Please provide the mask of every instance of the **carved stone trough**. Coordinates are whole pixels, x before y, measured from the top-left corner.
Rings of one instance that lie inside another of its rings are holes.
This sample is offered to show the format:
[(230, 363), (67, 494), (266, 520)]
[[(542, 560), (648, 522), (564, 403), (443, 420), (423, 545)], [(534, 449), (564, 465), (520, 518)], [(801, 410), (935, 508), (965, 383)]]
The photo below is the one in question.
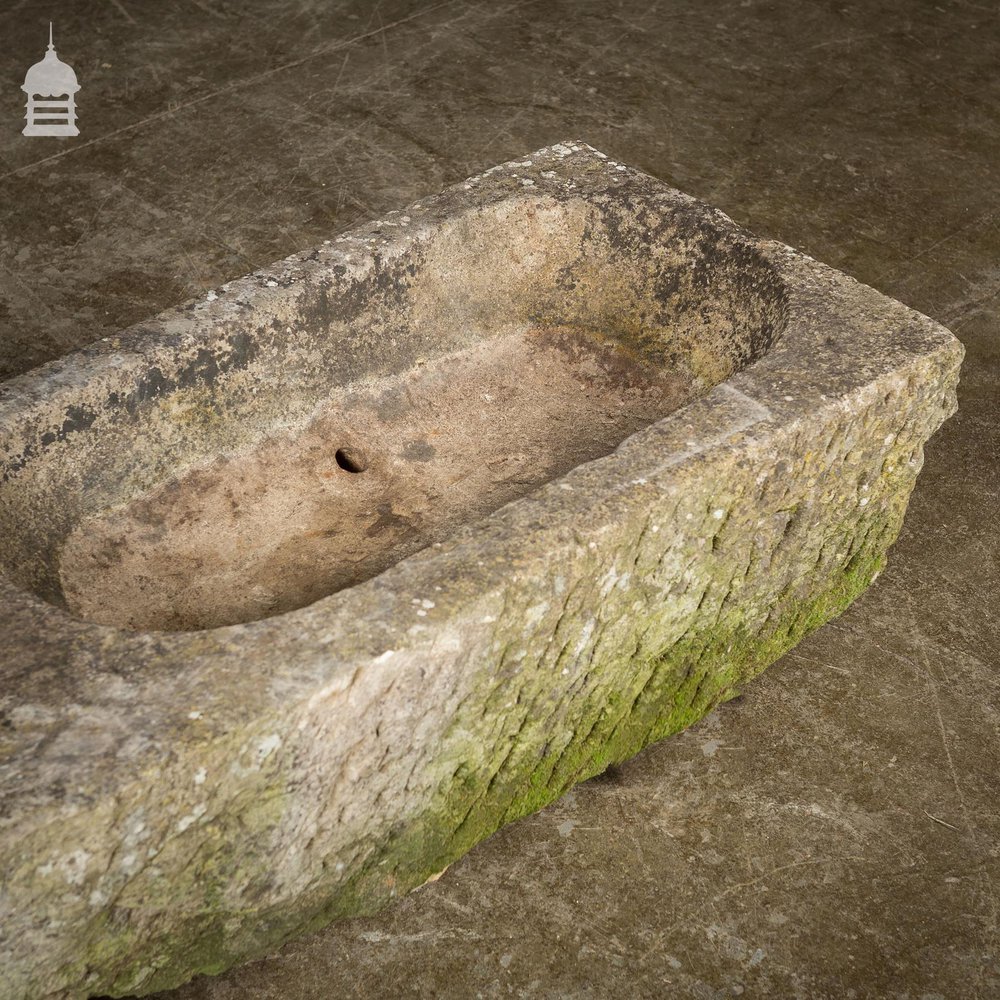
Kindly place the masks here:
[(579, 143), (564, 143), (506, 164), (0, 387), (0, 874), (0, 997), (26, 998), (145, 993), (242, 961), (335, 917), (371, 911), (425, 881), (503, 824), (543, 806), (571, 786), (693, 722), (845, 606), (874, 580), (899, 529), (927, 439), (953, 410), (962, 347), (944, 327), (798, 252), (740, 230), (725, 215)]

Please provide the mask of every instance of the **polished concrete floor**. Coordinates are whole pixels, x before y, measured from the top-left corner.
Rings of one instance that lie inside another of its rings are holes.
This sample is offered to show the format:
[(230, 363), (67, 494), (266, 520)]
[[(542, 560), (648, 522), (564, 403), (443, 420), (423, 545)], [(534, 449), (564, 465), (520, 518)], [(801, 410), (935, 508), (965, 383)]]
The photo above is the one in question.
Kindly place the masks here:
[[(701, 724), (492, 837), (431, 884), (377, 917), (346, 922), (291, 944), (264, 960), (162, 996), (161, 1000), (429, 997), (618, 997), (983, 998), (1000, 996), (1000, 160), (1000, 7), (991, 0), (499, 0), (495, 2), (362, 0), (65, 0), (59, 7), (9, 0), (0, 11), (0, 377), (14, 374), (485, 167), (565, 138), (579, 138), (718, 206), (759, 233), (790, 243), (948, 324), (968, 347), (958, 413), (932, 442), (905, 528), (886, 571), (869, 594)], [(56, 48), (80, 75), (79, 139), (22, 138), (22, 72), (43, 53), (49, 16), (56, 18)]]

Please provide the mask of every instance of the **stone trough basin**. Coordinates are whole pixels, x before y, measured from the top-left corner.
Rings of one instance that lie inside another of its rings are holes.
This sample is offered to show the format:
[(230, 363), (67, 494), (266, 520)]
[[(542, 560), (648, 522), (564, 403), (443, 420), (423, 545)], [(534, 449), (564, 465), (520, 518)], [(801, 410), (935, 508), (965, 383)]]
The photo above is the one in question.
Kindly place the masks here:
[(874, 580), (897, 533), (930, 435), (954, 409), (961, 346), (941, 325), (794, 251), (739, 230), (725, 215), (579, 143), (561, 144), (504, 165), (0, 387), (0, 962), (2, 998), (145, 994), (249, 958), (334, 917), (371, 911), (427, 880), (488, 834), (654, 741), (692, 723), (856, 597)]

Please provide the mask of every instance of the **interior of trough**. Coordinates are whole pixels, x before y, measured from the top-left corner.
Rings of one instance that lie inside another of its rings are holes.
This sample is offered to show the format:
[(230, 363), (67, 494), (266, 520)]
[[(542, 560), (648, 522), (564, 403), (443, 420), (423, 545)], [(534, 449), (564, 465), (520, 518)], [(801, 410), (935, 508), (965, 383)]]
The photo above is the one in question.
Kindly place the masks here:
[[(246, 370), (204, 385), (180, 386), (128, 410), (108, 404), (68, 451), (59, 440), (42, 449), (0, 488), (0, 567), (29, 589), (83, 619), (134, 630), (191, 630), (247, 622), (292, 610), (373, 577), (403, 558), (587, 461), (609, 454), (629, 435), (667, 415), (763, 355), (783, 328), (782, 285), (764, 260), (753, 256), (719, 222), (675, 212), (641, 219), (627, 206), (594, 206), (537, 197), (508, 202), (461, 217), (332, 295), (318, 277), (324, 309), (300, 296), (292, 322)], [(204, 407), (206, 395), (223, 418), (213, 429), (187, 430), (185, 397)], [(261, 301), (254, 339), (276, 327), (267, 310), (285, 308), (270, 290)], [(303, 345), (322, 360), (311, 383), (299, 375)], [(385, 345), (377, 356), (364, 348), (369, 340)], [(29, 508), (44, 519), (19, 517)]]

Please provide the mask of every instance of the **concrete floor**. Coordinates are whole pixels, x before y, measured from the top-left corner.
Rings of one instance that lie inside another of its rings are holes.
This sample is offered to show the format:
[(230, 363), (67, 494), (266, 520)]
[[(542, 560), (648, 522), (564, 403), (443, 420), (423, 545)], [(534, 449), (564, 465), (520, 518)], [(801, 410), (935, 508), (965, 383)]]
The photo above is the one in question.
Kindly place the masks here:
[[(990, 0), (673, 0), (443, 2), (323, 0), (66, 0), (57, 8), (16, 0), (0, 11), (0, 378), (16, 373), (492, 164), (564, 138), (579, 138), (718, 206), (756, 231), (794, 245), (948, 324), (968, 347), (958, 413), (935, 439), (890, 566), (870, 593), (702, 724), (492, 837), (434, 882), (380, 916), (336, 925), (219, 979), (202, 979), (159, 1000), (362, 997), (880, 997), (919, 1000), (1000, 996), (1000, 701), (1000, 517), (1000, 9)], [(81, 77), (79, 140), (22, 138), (22, 72), (43, 54), (48, 17), (56, 17), (56, 47)]]

